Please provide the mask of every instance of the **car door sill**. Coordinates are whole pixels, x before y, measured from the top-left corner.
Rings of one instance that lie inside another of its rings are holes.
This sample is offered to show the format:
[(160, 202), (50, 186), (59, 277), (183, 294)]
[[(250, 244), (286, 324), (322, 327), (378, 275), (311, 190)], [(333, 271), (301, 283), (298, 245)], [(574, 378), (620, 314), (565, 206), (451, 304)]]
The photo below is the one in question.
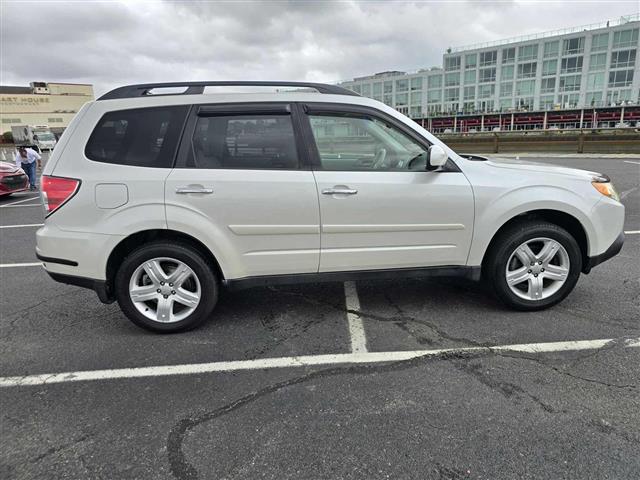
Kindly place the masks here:
[(461, 277), (476, 281), (480, 279), (481, 267), (461, 266), (440, 266), (432, 267), (385, 269), (349, 271), (312, 273), (257, 276), (234, 279), (227, 279), (222, 282), (229, 290), (239, 290), (249, 288), (272, 285), (281, 285), (307, 283), (336, 282), (366, 280), (376, 280), (400, 278), (449, 277)]

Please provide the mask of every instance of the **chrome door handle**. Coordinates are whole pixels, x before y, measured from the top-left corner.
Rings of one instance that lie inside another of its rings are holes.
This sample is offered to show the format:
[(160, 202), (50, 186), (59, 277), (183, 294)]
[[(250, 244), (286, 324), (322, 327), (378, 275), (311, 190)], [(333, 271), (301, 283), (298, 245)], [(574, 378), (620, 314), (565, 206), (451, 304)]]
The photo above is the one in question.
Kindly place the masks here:
[(177, 187), (176, 190), (176, 194), (180, 194), (198, 193), (203, 194), (209, 194), (213, 193), (213, 189), (209, 188), (201, 187)]
[(327, 188), (329, 189), (324, 189), (322, 190), (322, 194), (328, 195), (339, 194), (350, 195), (354, 195), (358, 193), (358, 190), (354, 189), (334, 188)]

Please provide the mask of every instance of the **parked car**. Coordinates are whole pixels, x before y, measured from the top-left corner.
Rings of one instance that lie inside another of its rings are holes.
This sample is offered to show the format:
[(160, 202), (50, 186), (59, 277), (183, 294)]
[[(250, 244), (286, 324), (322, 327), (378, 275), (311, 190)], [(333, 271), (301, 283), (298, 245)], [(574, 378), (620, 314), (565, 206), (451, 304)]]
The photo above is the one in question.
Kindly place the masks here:
[[(52, 279), (94, 289), (103, 303), (117, 300), (122, 310), (136, 325), (162, 333), (192, 329), (211, 316), (221, 290), (287, 283), (394, 277), (457, 276), (487, 282), (506, 305), (519, 310), (540, 310), (558, 303), (572, 291), (581, 274), (617, 254), (622, 248), (624, 209), (610, 180), (600, 173), (518, 161), (464, 159), (415, 122), (386, 105), (333, 85), (286, 82), (298, 92), (204, 94), (205, 85), (284, 85), (277, 82), (199, 82), (181, 84), (152, 84), (121, 87), (82, 107), (64, 134), (42, 173), (42, 195), (46, 211), (45, 225), (37, 231), (37, 254)], [(157, 95), (164, 88), (181, 86), (186, 92)]]
[(5, 197), (17, 192), (23, 191), (28, 189), (29, 185), (28, 177), (22, 169), (11, 163), (5, 162), (0, 162), (0, 198)]

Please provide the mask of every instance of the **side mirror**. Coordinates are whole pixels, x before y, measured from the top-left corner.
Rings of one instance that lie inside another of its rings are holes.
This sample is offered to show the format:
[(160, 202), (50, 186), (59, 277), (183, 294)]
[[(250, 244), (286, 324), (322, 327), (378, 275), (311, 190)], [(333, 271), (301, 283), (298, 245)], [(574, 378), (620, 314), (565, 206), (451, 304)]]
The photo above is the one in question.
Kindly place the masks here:
[(448, 156), (444, 149), (438, 145), (433, 145), (429, 147), (428, 153), (427, 166), (427, 170), (434, 170), (446, 164)]

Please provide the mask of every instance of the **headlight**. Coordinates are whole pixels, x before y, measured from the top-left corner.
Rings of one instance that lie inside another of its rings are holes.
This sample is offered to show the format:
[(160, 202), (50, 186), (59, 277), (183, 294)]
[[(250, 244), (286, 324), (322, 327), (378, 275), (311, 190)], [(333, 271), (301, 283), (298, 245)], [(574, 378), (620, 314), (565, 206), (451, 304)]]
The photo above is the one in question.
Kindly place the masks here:
[(619, 196), (615, 189), (610, 180), (607, 176), (603, 175), (592, 178), (592, 182), (591, 182), (594, 188), (602, 194), (619, 202), (620, 200)]

